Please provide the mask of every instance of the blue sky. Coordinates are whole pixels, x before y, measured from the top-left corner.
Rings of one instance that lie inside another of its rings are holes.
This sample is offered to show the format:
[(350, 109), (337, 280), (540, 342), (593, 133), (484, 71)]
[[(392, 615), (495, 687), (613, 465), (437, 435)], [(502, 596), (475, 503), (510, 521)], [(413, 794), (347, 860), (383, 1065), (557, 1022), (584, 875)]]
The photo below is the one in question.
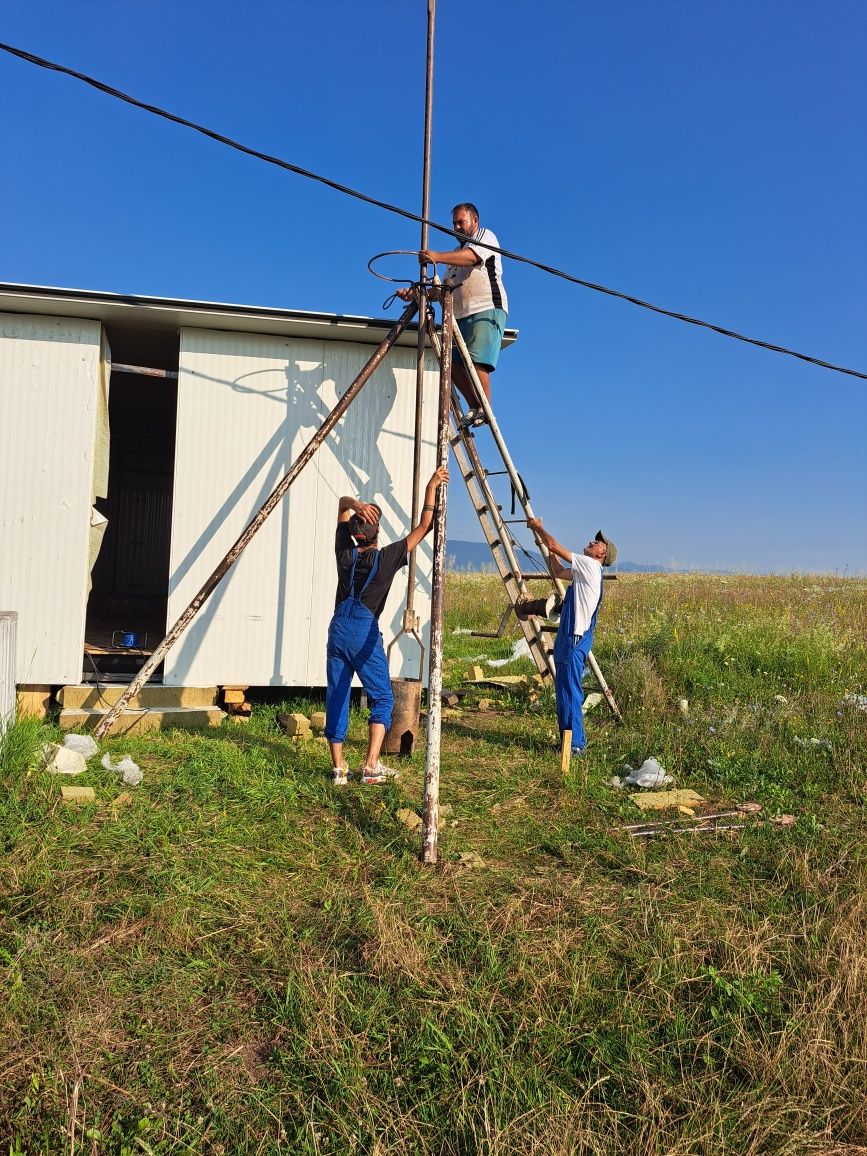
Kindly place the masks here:
[[(431, 198), (433, 219), (446, 220), (455, 201), (473, 199), (505, 247), (656, 303), (867, 372), (867, 72), (867, 6), (860, 0), (687, 0), (438, 2)], [(619, 543), (622, 559), (696, 568), (867, 573), (867, 383), (698, 330), (506, 261), (505, 278), (519, 342), (503, 353), (493, 384), (497, 416), (545, 526), (576, 547), (601, 525)], [(0, 280), (379, 316), (387, 287), (367, 273), (367, 259), (381, 250), (418, 247), (418, 226), (246, 157), (56, 75), (0, 53), (2, 153)], [(209, 0), (2, 0), (0, 38), (375, 196), (419, 211), (426, 13), (425, 0), (336, 0), (230, 3)], [(478, 540), (480, 533), (459, 482), (450, 488), (449, 536)]]

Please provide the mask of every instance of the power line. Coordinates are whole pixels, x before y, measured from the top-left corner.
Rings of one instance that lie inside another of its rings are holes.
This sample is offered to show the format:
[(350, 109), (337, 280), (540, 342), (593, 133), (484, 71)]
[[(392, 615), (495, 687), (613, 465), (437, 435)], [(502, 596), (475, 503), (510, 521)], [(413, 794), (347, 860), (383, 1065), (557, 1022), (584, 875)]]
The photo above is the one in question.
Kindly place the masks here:
[[(29, 63), (75, 78), (103, 93), (157, 116), (193, 130), (209, 138), (247, 155), (322, 184), (339, 192), (415, 222), (428, 225), (449, 236), (462, 240), (462, 236), (447, 226), (371, 196), (275, 156), (262, 152), (199, 124), (174, 114), (160, 107), (143, 102), (90, 76), (0, 41), (0, 49)], [(771, 351), (781, 353), (833, 371), (867, 380), (867, 373), (848, 368), (775, 344), (756, 339), (718, 325), (650, 303), (632, 295), (582, 279), (557, 268), (502, 248), (487, 246), (503, 256), (579, 286), (620, 299), (658, 314), (713, 331), (721, 335)]]

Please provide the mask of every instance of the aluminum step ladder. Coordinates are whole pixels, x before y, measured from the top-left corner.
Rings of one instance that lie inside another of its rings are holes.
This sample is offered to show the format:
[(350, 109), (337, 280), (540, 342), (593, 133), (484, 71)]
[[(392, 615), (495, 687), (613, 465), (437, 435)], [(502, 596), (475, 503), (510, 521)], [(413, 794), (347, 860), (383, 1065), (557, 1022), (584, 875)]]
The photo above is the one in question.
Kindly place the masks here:
[[(482, 464), (472, 429), (467, 428), (459, 394), (453, 386), (450, 411), (451, 429), (450, 443), (473, 506), (507, 595), (508, 604), (497, 634), (501, 634), (518, 601), (530, 595), (528, 580), (546, 579), (561, 601), (566, 595), (566, 586), (555, 573), (551, 556), (544, 542), (532, 535), (548, 572), (529, 573), (519, 565), (514, 537), (509, 528), (512, 523), (526, 525), (526, 520), (535, 517), (526, 488), (516, 469), (492, 411), (482, 391), (460, 330), (455, 325), (454, 340), (475, 384), (493, 441), (502, 464), (502, 469), (488, 470)], [(533, 616), (518, 620), (538, 672), (545, 678), (554, 678), (555, 670), (551, 637), (555, 630), (542, 619)], [(505, 518), (492, 492), (489, 478), (504, 474), (510, 481), (513, 495), (523, 510), (523, 518)], [(621, 722), (622, 717), (614, 696), (591, 651), (587, 663), (614, 716)], [(429, 323), (428, 328), (432, 344), (439, 354), (442, 346), (436, 328)]]

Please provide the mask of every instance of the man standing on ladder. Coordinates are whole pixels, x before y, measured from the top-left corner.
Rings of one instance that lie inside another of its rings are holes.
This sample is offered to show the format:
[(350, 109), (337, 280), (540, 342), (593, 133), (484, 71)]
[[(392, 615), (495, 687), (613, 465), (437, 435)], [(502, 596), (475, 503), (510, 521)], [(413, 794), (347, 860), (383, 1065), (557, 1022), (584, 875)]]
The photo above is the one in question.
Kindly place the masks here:
[[(480, 227), (478, 210), (474, 204), (467, 202), (456, 205), (452, 211), (453, 230), (464, 237), (458, 249), (450, 251), (423, 250), (418, 254), (421, 261), (449, 266), (447, 276), (454, 280), (454, 317), (467, 346), (486, 398), (490, 403), (490, 376), (496, 368), (507, 319), (508, 303), (502, 277), (502, 263), (500, 253), (491, 251), (489, 246), (500, 247), (497, 238), (489, 229)], [(484, 425), (486, 418), (469, 372), (455, 349), (452, 362), (453, 381), (471, 408), (465, 416), (465, 425), (469, 428)], [(398, 290), (398, 296), (405, 300), (412, 299), (413, 289)]]
[[(585, 664), (592, 647), (593, 636), (603, 592), (602, 568), (612, 565), (618, 554), (613, 542), (600, 531), (588, 543), (580, 554), (569, 551), (543, 528), (541, 519), (531, 517), (526, 524), (552, 555), (551, 563), (555, 576), (564, 581), (571, 580), (571, 589), (566, 591), (553, 651), (556, 671), (555, 683), (558, 724), (562, 742), (565, 732), (571, 731), (571, 755), (580, 755), (586, 744), (582, 710), (584, 698), (582, 683)], [(516, 606), (516, 613), (522, 618), (534, 614), (547, 617), (545, 601), (521, 600)], [(569, 568), (554, 561), (554, 557), (569, 562)]]
[(330, 746), (334, 786), (347, 784), (348, 772), (342, 753), (348, 727), (350, 692), (353, 675), (358, 674), (370, 704), (369, 738), (366, 762), (357, 775), (366, 784), (382, 783), (397, 773), (384, 768), (379, 757), (385, 734), (390, 725), (394, 701), (378, 620), (384, 608), (395, 575), (407, 562), (408, 556), (431, 529), (437, 489), (449, 479), (446, 466), (437, 469), (427, 484), (420, 520), (405, 538), (378, 550), (380, 506), (347, 497), (339, 498), (335, 548), (338, 576), (336, 606), (328, 631), (327, 653), (326, 736)]

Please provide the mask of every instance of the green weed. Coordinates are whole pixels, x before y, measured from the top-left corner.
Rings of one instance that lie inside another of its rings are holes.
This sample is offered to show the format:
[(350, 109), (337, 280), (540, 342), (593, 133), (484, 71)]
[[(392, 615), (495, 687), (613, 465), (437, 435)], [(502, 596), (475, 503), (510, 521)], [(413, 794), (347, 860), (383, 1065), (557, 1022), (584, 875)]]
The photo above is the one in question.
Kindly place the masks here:
[[(501, 585), (491, 576), (449, 575), (444, 685), (470, 691), (443, 720), (441, 800), (449, 804), (436, 871), (419, 866), (417, 837), (396, 820), (399, 808), (419, 809), (425, 760), (419, 748), (388, 788), (331, 788), (323, 745), (289, 742), (275, 725), (276, 710), (321, 707), (307, 699), (257, 706), (249, 725), (111, 740), (112, 753), (130, 752), (146, 773), (128, 805), (113, 808), (119, 784), (95, 766), (79, 779), (97, 791), (95, 806), (61, 807), (56, 782), (39, 769), (39, 746), (58, 732), (27, 719), (10, 728), (0, 748), (0, 978), (0, 1139), (9, 1154), (321, 1153), (662, 1156), (851, 1156), (867, 1147), (867, 1028), (865, 1022), (867, 739), (864, 714), (843, 697), (867, 688), (867, 584), (853, 580), (652, 575), (623, 578), (607, 589), (595, 650), (625, 714), (617, 727), (604, 704), (588, 715), (589, 750), (562, 781), (551, 691), (462, 687), (470, 667), (509, 657), (518, 632), (486, 640), (453, 631), (496, 629), (505, 605)], [(764, 806), (740, 831), (629, 836), (639, 810), (609, 779), (651, 755), (716, 811), (749, 801)], [(365, 718), (351, 712), (350, 759), (364, 750)], [(484, 866), (461, 867), (462, 851), (474, 851)], [(533, 670), (521, 659), (501, 669), (511, 674)]]

